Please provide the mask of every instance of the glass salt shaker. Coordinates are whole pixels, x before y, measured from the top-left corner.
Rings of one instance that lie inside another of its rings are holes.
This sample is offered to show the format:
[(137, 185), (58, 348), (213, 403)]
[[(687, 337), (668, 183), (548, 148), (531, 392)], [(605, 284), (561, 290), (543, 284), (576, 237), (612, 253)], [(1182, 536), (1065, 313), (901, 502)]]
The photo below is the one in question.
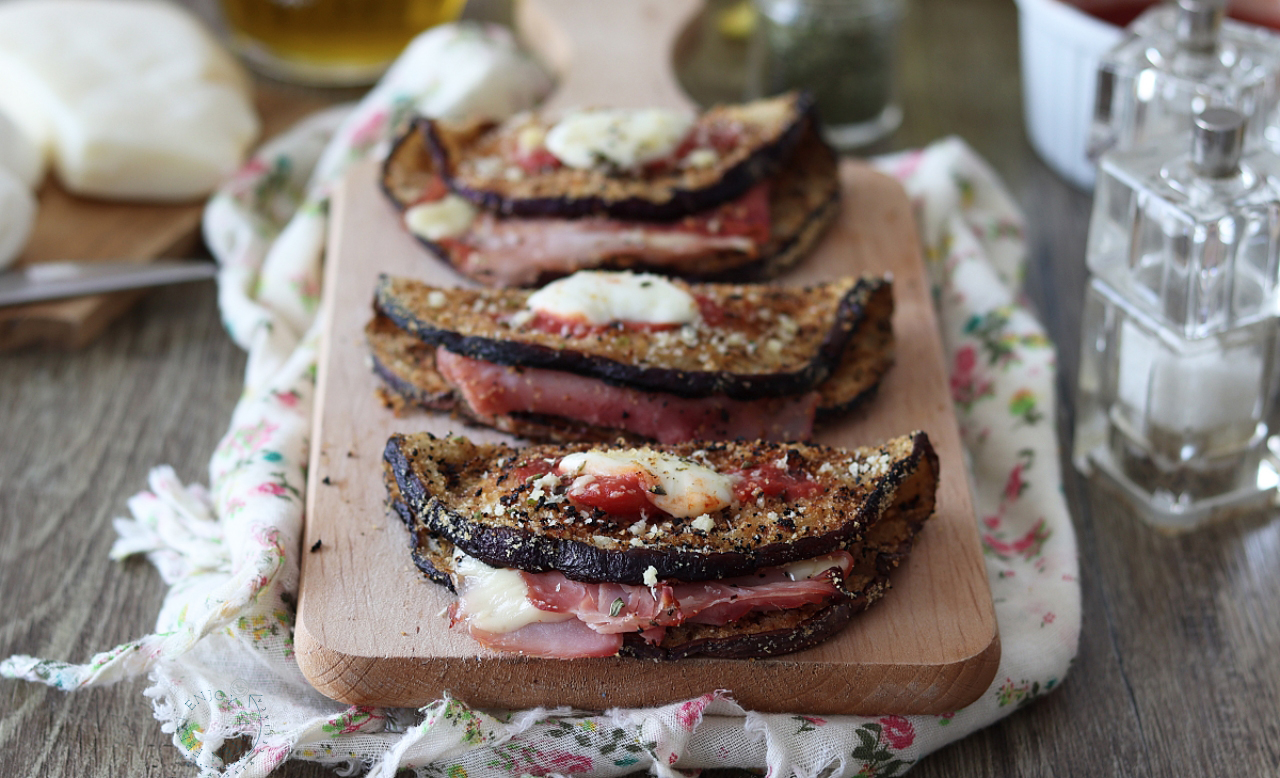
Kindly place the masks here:
[(1179, 0), (1152, 7), (1130, 25), (1128, 37), (1100, 59), (1095, 96), (1095, 115), (1089, 131), (1088, 153), (1094, 160), (1109, 149), (1123, 150), (1165, 142), (1167, 150), (1185, 150), (1192, 117), (1211, 105), (1235, 108), (1249, 119), (1248, 149), (1266, 136), (1274, 148), (1280, 149), (1280, 124), (1277, 120), (1277, 106), (1280, 101), (1280, 37), (1268, 30), (1224, 19), (1226, 0)]
[(902, 112), (897, 101), (894, 78), (898, 31), (903, 12), (903, 0), (752, 0), (759, 20), (749, 50), (747, 88), (749, 98), (765, 97), (793, 89), (808, 90), (815, 98), (824, 136), (836, 149), (849, 150), (874, 142), (894, 131), (901, 124)]
[(1268, 506), (1277, 491), (1280, 442), (1277, 409), (1277, 317), (1280, 312), (1280, 189), (1268, 173), (1275, 157), (1265, 150), (1241, 156), (1246, 120), (1238, 110), (1212, 107), (1195, 118), (1189, 151), (1168, 159), (1152, 148), (1107, 154), (1101, 162), (1087, 245), (1087, 262), (1091, 275), (1084, 306), (1074, 461), (1083, 473), (1097, 472), (1116, 484), (1147, 522), (1171, 530), (1188, 529), (1213, 518)]

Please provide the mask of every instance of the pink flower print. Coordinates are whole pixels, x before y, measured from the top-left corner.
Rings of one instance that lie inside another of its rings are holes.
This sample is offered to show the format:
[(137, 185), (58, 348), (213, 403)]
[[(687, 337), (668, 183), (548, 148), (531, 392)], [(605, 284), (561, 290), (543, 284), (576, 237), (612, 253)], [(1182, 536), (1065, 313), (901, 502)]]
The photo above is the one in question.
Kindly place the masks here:
[(984, 525), (990, 529), (996, 529), (1000, 523), (1000, 517), (994, 515), (986, 517), (983, 521)]
[(273, 394), (278, 402), (286, 407), (293, 408), (297, 406), (300, 399), (299, 393), (294, 390), (289, 390), (285, 391), (274, 391)]
[(282, 496), (286, 494), (286, 491), (283, 485), (276, 483), (267, 482), (259, 485), (256, 490), (260, 493), (276, 496)]
[(677, 720), (686, 731), (692, 731), (702, 716), (703, 712), (712, 700), (714, 695), (707, 694), (696, 699), (687, 701), (680, 706), (676, 713)]
[(1005, 490), (1005, 499), (1009, 501), (1014, 501), (1018, 498), (1028, 485), (1022, 478), (1023, 466), (1020, 462), (1011, 470), (1006, 483)]
[(378, 141), (384, 125), (388, 117), (388, 112), (384, 110), (374, 112), (351, 133), (350, 145), (357, 147), (371, 145)]
[(954, 402), (967, 410), (975, 402), (985, 396), (993, 394), (994, 390), (990, 381), (982, 379), (977, 375), (978, 357), (976, 349), (971, 346), (965, 346), (956, 353), (950, 379), (950, 390)]
[(914, 741), (915, 733), (914, 728), (908, 720), (900, 716), (893, 715), (884, 717), (879, 720), (884, 736), (890, 746), (896, 750), (902, 750), (911, 746)]

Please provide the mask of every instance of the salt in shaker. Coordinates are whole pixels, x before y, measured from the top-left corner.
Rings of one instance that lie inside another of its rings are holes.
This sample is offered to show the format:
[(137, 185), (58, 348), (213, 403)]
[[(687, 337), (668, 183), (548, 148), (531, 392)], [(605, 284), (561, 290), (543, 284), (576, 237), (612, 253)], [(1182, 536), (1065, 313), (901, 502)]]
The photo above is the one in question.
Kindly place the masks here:
[(1167, 529), (1188, 529), (1214, 517), (1268, 505), (1276, 493), (1280, 428), (1277, 424), (1277, 317), (1280, 312), (1280, 190), (1266, 171), (1275, 158), (1265, 150), (1242, 156), (1246, 119), (1237, 109), (1211, 108), (1195, 117), (1188, 150), (1169, 159), (1158, 146), (1107, 154), (1101, 162), (1087, 246), (1087, 261), (1091, 276), (1084, 308), (1074, 459), (1081, 471), (1101, 473), (1119, 487), (1148, 522)]

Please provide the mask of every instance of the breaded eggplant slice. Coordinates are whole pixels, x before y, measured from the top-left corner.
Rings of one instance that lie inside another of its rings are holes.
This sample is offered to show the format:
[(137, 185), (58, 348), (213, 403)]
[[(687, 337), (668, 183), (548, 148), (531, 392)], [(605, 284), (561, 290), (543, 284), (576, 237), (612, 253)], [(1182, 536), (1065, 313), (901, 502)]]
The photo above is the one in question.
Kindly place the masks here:
[(710, 135), (733, 133), (738, 141), (707, 166), (687, 166), (656, 173), (598, 167), (579, 169), (563, 166), (536, 173), (521, 173), (512, 156), (522, 134), (544, 133), (554, 125), (554, 119), (524, 113), (497, 126), (457, 125), (434, 119), (426, 125), (428, 148), (449, 189), (482, 208), (505, 215), (579, 217), (599, 214), (630, 220), (657, 221), (678, 219), (736, 198), (779, 168), (813, 120), (813, 99), (806, 94), (790, 93), (742, 104), (715, 106), (697, 117), (694, 128), (706, 128)]
[(679, 329), (655, 330), (628, 329), (567, 335), (533, 328), (526, 313), (527, 290), (439, 288), (410, 279), (381, 276), (373, 307), (401, 329), (431, 345), (443, 346), (454, 353), (495, 364), (551, 369), (588, 376), (621, 386), (691, 397), (722, 394), (737, 400), (800, 394), (814, 388), (834, 372), (873, 299), (882, 307), (880, 295), (891, 295), (891, 282), (881, 277), (847, 278), (800, 288), (765, 285), (705, 284), (692, 291), (709, 306), (714, 306), (719, 320), (712, 325), (702, 318)]
[[(543, 227), (572, 232), (581, 221), (552, 217), (503, 217), (481, 212), (466, 232), (448, 240), (432, 240), (410, 229), (410, 233), (432, 253), (470, 279), (491, 286), (537, 286), (581, 269), (643, 269), (692, 280), (766, 280), (794, 266), (816, 245), (839, 212), (840, 193), (836, 155), (812, 125), (806, 129), (791, 156), (771, 180), (769, 191), (769, 239), (751, 251), (738, 248), (708, 248), (694, 257), (667, 254), (636, 247), (633, 241), (618, 241), (587, 252), (553, 252), (542, 246), (525, 247), (529, 230), (543, 236)], [(444, 188), (426, 145), (426, 120), (420, 119), (410, 126), (384, 162), (381, 181), (382, 190), (401, 212), (426, 199), (439, 197)], [(644, 222), (617, 223), (618, 230), (643, 230)], [(606, 225), (592, 224), (592, 229), (605, 229)], [(504, 248), (514, 239), (514, 248)]]
[[(890, 574), (908, 556), (917, 535), (934, 512), (937, 475), (937, 459), (927, 457), (897, 488), (893, 500), (859, 541), (844, 548), (855, 557), (855, 567), (841, 583), (841, 596), (823, 605), (776, 612), (757, 612), (724, 626), (689, 624), (668, 628), (662, 642), (651, 646), (638, 635), (628, 635), (619, 654), (641, 658), (670, 660), (696, 656), (723, 658), (748, 658), (779, 655), (805, 649), (826, 640), (845, 627), (853, 617), (883, 597), (891, 587)], [(412, 517), (400, 499), (398, 490), (387, 464), (388, 494), (400, 505), (411, 526), (414, 562), (429, 579), (455, 592), (451, 577), (453, 545)]]
[(650, 447), (726, 473), (783, 462), (790, 477), (816, 479), (824, 489), (812, 496), (788, 500), (784, 493), (735, 504), (709, 514), (713, 527), (694, 519), (661, 516), (644, 528), (629, 520), (614, 521), (602, 511), (578, 509), (549, 490), (545, 482), (520, 476), (575, 451), (627, 448), (619, 445), (585, 444), (515, 448), (502, 444), (476, 444), (462, 437), (437, 438), (429, 434), (393, 435), (384, 450), (384, 460), (394, 475), (404, 504), (416, 521), (486, 564), (535, 572), (558, 571), (578, 581), (641, 584), (649, 577), (693, 581), (724, 578), (814, 557), (857, 544), (897, 501), (927, 498), (926, 515), (932, 512), (938, 472), (937, 458), (925, 433), (919, 431), (875, 446), (849, 450), (814, 445), (765, 443), (696, 443)]
[(841, 588), (847, 597), (824, 606), (753, 614), (725, 626), (687, 624), (669, 628), (660, 644), (650, 645), (637, 635), (627, 635), (621, 654), (643, 658), (672, 660), (692, 656), (727, 658), (745, 658), (776, 655), (804, 649), (824, 641), (846, 626), (851, 619), (884, 596), (891, 587), (890, 574), (909, 554), (916, 537), (936, 508), (937, 459), (929, 456), (898, 486), (893, 499), (876, 522), (869, 527), (860, 541), (845, 548), (855, 556), (855, 568), (845, 577)]
[[(452, 413), (465, 421), (494, 428), (533, 440), (550, 442), (639, 440), (643, 437), (616, 427), (590, 425), (578, 419), (526, 412), (516, 412), (494, 417), (476, 413), (436, 368), (435, 347), (403, 331), (385, 316), (377, 315), (366, 325), (366, 340), (369, 345), (373, 369), (383, 383), (380, 392), (385, 404), (401, 414), (417, 408)], [(841, 416), (868, 402), (874, 395), (882, 378), (893, 363), (892, 296), (888, 286), (882, 286), (868, 297), (864, 310), (839, 360), (828, 377), (815, 387), (820, 396), (816, 419), (824, 420)]]

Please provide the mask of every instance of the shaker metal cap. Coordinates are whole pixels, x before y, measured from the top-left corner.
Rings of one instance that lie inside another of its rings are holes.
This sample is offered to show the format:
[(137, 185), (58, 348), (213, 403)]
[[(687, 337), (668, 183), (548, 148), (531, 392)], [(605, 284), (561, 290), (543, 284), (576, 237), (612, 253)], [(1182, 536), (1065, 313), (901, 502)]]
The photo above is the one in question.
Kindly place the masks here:
[(1230, 176), (1237, 172), (1242, 150), (1246, 118), (1240, 111), (1230, 108), (1216, 107), (1207, 109), (1194, 117), (1193, 140), (1191, 157), (1194, 168), (1202, 175), (1215, 178)]
[(1177, 0), (1178, 11), (1176, 16), (1175, 29), (1175, 37), (1184, 48), (1196, 51), (1211, 51), (1216, 48), (1226, 8), (1226, 0)]

